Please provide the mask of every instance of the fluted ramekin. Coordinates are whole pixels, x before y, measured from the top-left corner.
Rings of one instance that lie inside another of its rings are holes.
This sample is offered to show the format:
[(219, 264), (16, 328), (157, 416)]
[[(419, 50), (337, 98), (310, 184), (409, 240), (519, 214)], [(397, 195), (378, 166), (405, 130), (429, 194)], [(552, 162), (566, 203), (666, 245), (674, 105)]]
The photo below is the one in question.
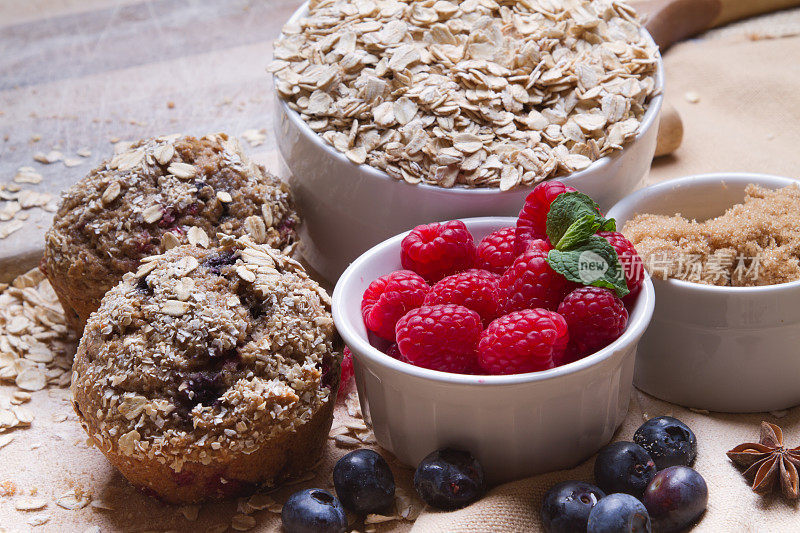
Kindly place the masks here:
[[(400, 268), (400, 244), (404, 233), (377, 245), (359, 257), (340, 278), (333, 295), (333, 314), (337, 328), (353, 354), (356, 382), (365, 418), (371, 423), (378, 443), (407, 465), (414, 466), (431, 451), (446, 445), (469, 450), (482, 462), (490, 482), (497, 483), (573, 466), (589, 457), (610, 440), (627, 413), (638, 341), (649, 323), (653, 311), (654, 299), (652, 284), (647, 280), (631, 312), (627, 329), (619, 339), (601, 351), (573, 363), (542, 372), (499, 376), (480, 376), (453, 374), (421, 368), (391, 358), (369, 344), (359, 308), (363, 292), (374, 279)], [(462, 219), (477, 240), (497, 229), (514, 225), (516, 219), (503, 217)]]

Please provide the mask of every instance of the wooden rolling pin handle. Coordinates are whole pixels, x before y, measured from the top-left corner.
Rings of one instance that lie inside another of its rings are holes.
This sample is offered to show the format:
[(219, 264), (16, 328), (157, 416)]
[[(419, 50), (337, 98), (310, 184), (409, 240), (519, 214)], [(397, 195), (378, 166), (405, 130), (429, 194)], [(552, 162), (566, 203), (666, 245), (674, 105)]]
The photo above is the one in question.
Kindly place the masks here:
[(800, 0), (639, 0), (631, 3), (646, 21), (645, 25), (662, 51), (677, 42), (693, 36), (715, 27), (737, 20), (792, 7), (800, 6)]

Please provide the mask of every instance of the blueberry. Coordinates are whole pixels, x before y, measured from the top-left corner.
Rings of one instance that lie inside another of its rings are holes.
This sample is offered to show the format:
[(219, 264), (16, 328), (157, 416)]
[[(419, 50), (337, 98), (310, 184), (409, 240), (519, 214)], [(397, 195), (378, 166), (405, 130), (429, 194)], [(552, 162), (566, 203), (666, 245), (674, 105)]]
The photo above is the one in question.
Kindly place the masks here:
[(148, 296), (152, 296), (154, 293), (153, 288), (148, 284), (146, 275), (138, 279), (136, 286), (137, 291), (138, 291), (144, 295)]
[(208, 267), (213, 274), (220, 275), (222, 267), (235, 264), (239, 257), (240, 257), (238, 253), (231, 251), (223, 251), (209, 256), (204, 260), (203, 264)]
[(418, 466), (414, 475), (414, 487), (423, 501), (436, 508), (444, 510), (452, 510), (462, 508), (479, 499), (485, 491), (484, 476), (483, 470), (480, 464), (469, 452), (446, 448), (432, 452), (422, 460)]
[(554, 486), (548, 491), (544, 498), (541, 511), (541, 517), (546, 533), (585, 533), (590, 512), (600, 499), (605, 497), (605, 493), (596, 486), (580, 481), (565, 481)]
[(684, 466), (673, 466), (660, 471), (650, 483), (644, 493), (643, 501), (651, 516), (656, 530), (660, 532), (667, 533), (684, 530), (697, 520), (705, 511), (708, 500), (708, 487), (703, 477), (694, 469)]
[(340, 533), (347, 531), (348, 523), (345, 511), (340, 502), (331, 494), (327, 491), (322, 489), (306, 489), (294, 493), (283, 506), (281, 514), (282, 525), (286, 533)]
[(211, 405), (222, 395), (225, 387), (220, 374), (212, 371), (200, 371), (187, 374), (179, 387), (176, 399), (179, 401), (190, 411), (198, 404), (205, 406)]
[(394, 503), (395, 485), (393, 474), (384, 458), (373, 450), (365, 449), (360, 449), (349, 453), (342, 457), (336, 464), (333, 471), (333, 479), (337, 495), (346, 508), (357, 513), (378, 513), (386, 510)]
[(659, 471), (671, 466), (692, 466), (697, 454), (697, 438), (690, 428), (679, 420), (668, 416), (663, 416), (648, 420), (635, 432), (633, 440), (647, 451), (653, 459)]
[(627, 493), (640, 499), (645, 489), (657, 472), (654, 462), (648, 453), (640, 446), (632, 442), (619, 441), (608, 445), (599, 452), (595, 464), (594, 472), (597, 485), (607, 493)]
[(628, 494), (616, 493), (603, 498), (590, 512), (586, 532), (591, 533), (651, 533), (651, 519), (645, 506), (636, 498)]

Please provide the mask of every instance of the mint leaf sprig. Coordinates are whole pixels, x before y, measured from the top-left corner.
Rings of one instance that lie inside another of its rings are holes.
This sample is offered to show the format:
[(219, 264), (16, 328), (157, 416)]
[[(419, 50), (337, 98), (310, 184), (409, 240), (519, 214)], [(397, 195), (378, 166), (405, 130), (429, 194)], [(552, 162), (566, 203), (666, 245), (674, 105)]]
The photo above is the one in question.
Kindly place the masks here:
[(552, 203), (547, 217), (546, 232), (553, 248), (548, 254), (547, 260), (552, 269), (571, 281), (582, 284), (612, 289), (621, 298), (629, 293), (624, 274), (624, 269), (614, 248), (602, 237), (595, 234), (599, 231), (616, 231), (616, 223), (614, 219), (607, 219), (600, 215), (599, 206), (587, 195), (577, 192), (566, 192), (559, 195)]

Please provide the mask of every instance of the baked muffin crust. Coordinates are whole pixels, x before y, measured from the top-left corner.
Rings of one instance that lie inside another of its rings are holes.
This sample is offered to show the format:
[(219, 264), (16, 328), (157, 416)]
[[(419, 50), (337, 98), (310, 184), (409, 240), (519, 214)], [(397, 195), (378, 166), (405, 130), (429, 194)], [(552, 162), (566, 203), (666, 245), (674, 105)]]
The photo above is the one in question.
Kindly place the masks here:
[[(334, 349), (334, 330), (328, 295), (296, 262), (270, 247), (257, 245), (247, 238), (224, 238), (222, 247), (208, 250), (186, 244), (144, 261), (136, 273), (130, 273), (104, 297), (100, 309), (89, 318), (74, 362), (72, 385), (75, 409), (92, 440), (134, 484), (148, 488), (167, 501), (196, 501), (225, 497), (260, 483), (271, 484), (308, 466), (319, 456), (330, 426), (338, 382), (341, 355)], [(280, 449), (265, 454), (277, 443)]]
[(64, 193), (61, 205), (47, 234), (42, 267), (60, 298), (71, 325), (80, 330), (91, 312), (97, 309), (104, 293), (120, 281), (124, 273), (135, 270), (142, 258), (188, 243), (206, 247), (216, 245), (218, 234), (238, 236), (249, 235), (254, 242), (290, 252), (296, 240), (296, 230), (299, 220), (294, 211), (287, 185), (248, 159), (236, 141), (223, 133), (200, 138), (169, 136), (139, 141), (102, 164)]

